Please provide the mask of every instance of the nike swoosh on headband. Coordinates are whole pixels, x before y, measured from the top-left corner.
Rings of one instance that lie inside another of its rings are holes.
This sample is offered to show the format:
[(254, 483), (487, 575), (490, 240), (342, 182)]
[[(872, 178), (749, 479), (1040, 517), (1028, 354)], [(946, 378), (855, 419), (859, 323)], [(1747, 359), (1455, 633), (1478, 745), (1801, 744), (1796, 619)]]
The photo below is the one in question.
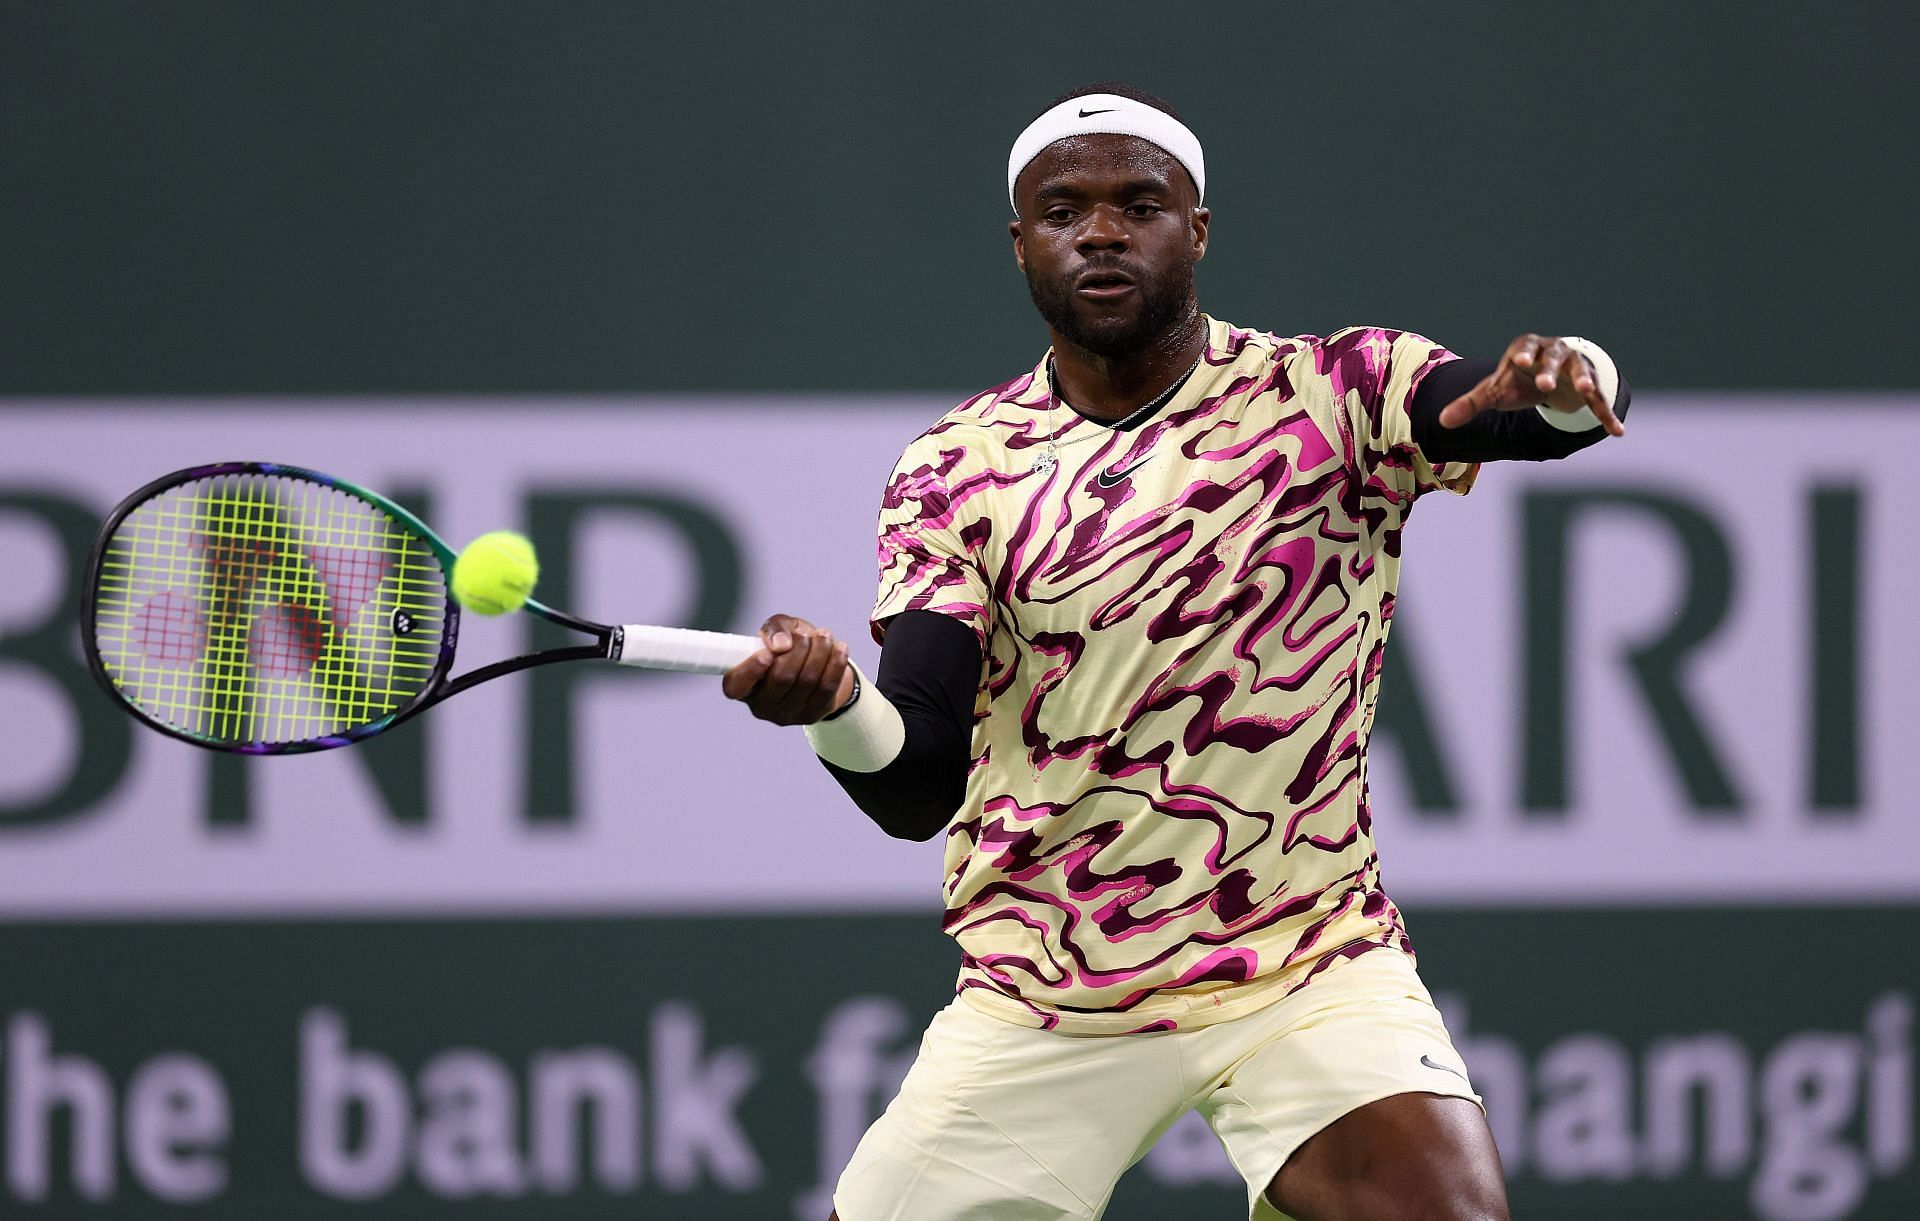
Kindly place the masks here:
[(1058, 140), (1089, 134), (1114, 134), (1136, 137), (1163, 149), (1186, 169), (1195, 187), (1195, 204), (1204, 202), (1206, 183), (1203, 153), (1198, 138), (1184, 123), (1155, 107), (1118, 95), (1094, 93), (1063, 101), (1035, 118), (1016, 138), (1008, 154), (1007, 183), (1009, 204), (1017, 215), (1020, 206), (1014, 190), (1020, 173), (1044, 148)]

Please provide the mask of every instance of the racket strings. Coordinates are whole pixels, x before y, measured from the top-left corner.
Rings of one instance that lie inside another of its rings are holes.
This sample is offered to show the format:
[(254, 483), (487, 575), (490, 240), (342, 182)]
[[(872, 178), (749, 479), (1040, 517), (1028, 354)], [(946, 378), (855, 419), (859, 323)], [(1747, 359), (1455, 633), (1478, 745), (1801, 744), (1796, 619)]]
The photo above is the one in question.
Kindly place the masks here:
[(438, 670), (447, 594), (439, 560), (427, 543), (381, 508), (337, 487), (292, 476), (249, 473), (210, 477), (169, 488), (126, 514), (103, 550), (96, 590), (96, 646), (104, 670), (128, 701), (167, 727), (218, 743), (267, 747), (338, 737), (397, 713), (428, 687)]

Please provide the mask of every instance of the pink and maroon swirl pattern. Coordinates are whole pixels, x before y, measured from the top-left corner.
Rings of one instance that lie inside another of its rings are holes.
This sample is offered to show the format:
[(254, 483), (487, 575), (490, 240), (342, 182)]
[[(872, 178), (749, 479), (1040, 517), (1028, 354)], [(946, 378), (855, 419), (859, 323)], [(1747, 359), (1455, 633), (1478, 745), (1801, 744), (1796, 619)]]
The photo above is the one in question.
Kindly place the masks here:
[(1381, 888), (1366, 792), (1366, 749), (1398, 578), (1401, 530), (1415, 498), (1434, 486), (1466, 491), (1474, 468), (1429, 466), (1413, 444), (1406, 407), (1421, 376), (1453, 355), (1420, 336), (1375, 328), (1285, 339), (1212, 321), (1201, 368), (1154, 421), (1118, 434), (1056, 406), (1058, 467), (1034, 466), (1050, 430), (1045, 366), (961, 404), (908, 446), (890, 478), (881, 507), (876, 631), (904, 610), (936, 611), (971, 625), (984, 650), (967, 799), (947, 832), (944, 923), (964, 951), (959, 990), (973, 1003), (1024, 1024), (1088, 1033), (1164, 1030), (1220, 1020), (1286, 995), (1335, 962), (1382, 945), (1410, 950), (1397, 910)]

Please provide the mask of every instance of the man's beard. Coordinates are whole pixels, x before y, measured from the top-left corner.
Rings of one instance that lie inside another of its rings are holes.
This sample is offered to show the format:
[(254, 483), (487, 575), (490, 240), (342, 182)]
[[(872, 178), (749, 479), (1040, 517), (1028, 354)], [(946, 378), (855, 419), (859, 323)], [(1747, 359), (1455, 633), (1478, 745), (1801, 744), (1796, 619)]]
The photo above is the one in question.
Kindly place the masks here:
[(1133, 280), (1140, 299), (1138, 309), (1132, 315), (1110, 314), (1087, 317), (1079, 312), (1072, 282), (1086, 270), (1084, 266), (1060, 280), (1043, 283), (1028, 274), (1029, 291), (1035, 306), (1053, 331), (1074, 345), (1098, 357), (1117, 360), (1140, 352), (1192, 312), (1194, 297), (1193, 263), (1185, 260), (1170, 267), (1157, 277), (1130, 263), (1115, 263), (1116, 270), (1124, 270)]

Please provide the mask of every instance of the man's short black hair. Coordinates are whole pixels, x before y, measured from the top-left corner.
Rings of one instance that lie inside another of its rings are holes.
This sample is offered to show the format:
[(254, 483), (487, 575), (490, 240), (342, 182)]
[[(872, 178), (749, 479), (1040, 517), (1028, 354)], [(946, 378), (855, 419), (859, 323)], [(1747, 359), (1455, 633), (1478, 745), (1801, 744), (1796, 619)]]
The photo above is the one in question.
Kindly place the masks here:
[(1165, 113), (1184, 124), (1184, 118), (1166, 101), (1147, 91), (1123, 82), (1111, 81), (1099, 81), (1070, 91), (1056, 98), (1035, 115), (1043, 113), (1067, 101), (1092, 94), (1110, 94), (1130, 99), (1152, 107)]

